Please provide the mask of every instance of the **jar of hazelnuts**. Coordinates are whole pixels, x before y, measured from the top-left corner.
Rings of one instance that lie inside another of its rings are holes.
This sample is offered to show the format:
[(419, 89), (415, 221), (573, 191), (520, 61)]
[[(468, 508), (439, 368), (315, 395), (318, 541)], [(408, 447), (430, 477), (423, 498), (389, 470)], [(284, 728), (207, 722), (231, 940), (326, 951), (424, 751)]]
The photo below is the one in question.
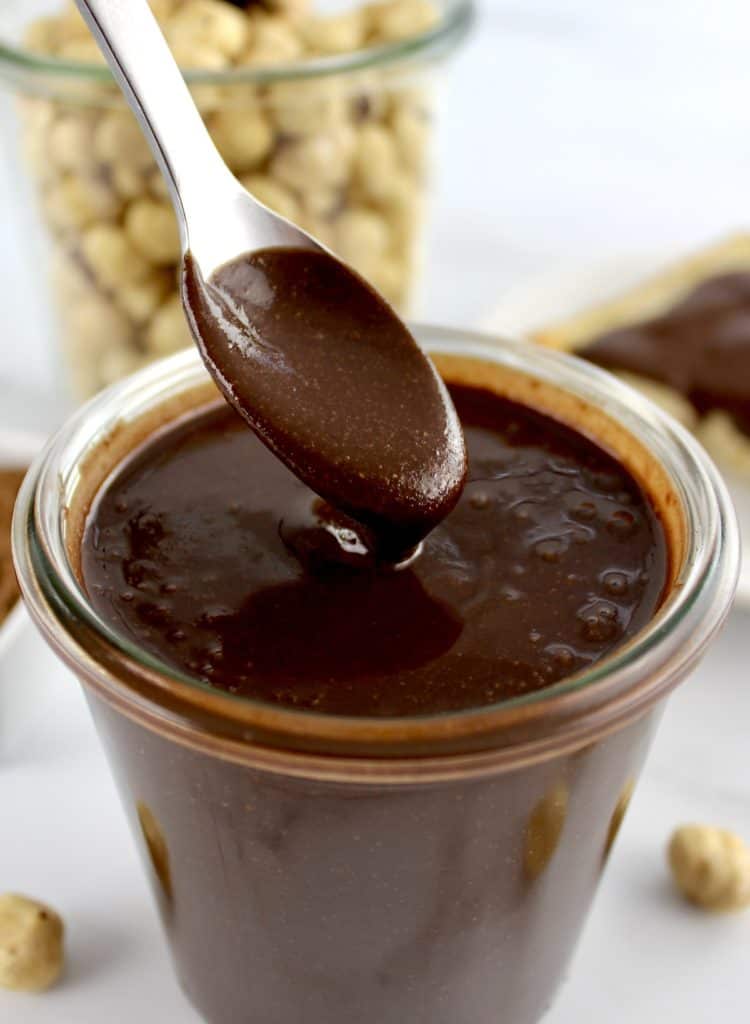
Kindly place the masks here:
[[(402, 313), (407, 311), (419, 264), (419, 246), (428, 187), (428, 152), (433, 131), (435, 70), (463, 37), (472, 19), (472, 0), (382, 0), (325, 14), (304, 0), (149, 0), (216, 144), (232, 171), (259, 200), (311, 232), (369, 279)], [(0, 82), (14, 94), (21, 165), (31, 182), (47, 240), (49, 276), (65, 361), (74, 395), (84, 398), (156, 358), (191, 344), (177, 289), (179, 242), (176, 223), (162, 178), (144, 139), (74, 4), (60, 0), (4, 0), (0, 14)]]

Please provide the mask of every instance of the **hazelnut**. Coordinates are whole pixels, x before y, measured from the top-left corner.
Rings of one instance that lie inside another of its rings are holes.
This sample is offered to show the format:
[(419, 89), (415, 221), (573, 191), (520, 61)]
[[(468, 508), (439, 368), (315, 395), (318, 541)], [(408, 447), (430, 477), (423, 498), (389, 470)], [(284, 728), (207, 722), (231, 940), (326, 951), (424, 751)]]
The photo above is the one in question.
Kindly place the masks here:
[(124, 230), (129, 241), (140, 254), (152, 265), (160, 267), (176, 264), (180, 260), (181, 250), (179, 231), (175, 215), (169, 203), (146, 197), (135, 200), (128, 206), (124, 220)]
[(64, 928), (62, 920), (51, 908), (20, 895), (7, 894), (0, 896), (0, 987), (21, 991), (42, 991), (54, 984), (60, 976), (63, 966), (63, 942)]
[(106, 288), (115, 288), (123, 282), (132, 282), (144, 279), (149, 273), (149, 264), (134, 246), (121, 228), (112, 224), (98, 223), (87, 230), (83, 235), (81, 241), (81, 250), (89, 268), (99, 282)]
[(243, 12), (222, 0), (185, 0), (167, 20), (165, 27), (165, 36), (171, 45), (174, 39), (184, 46), (191, 40), (195, 41), (196, 46), (206, 47), (221, 54), (229, 60), (238, 56), (246, 46), (248, 37), (248, 18)]
[(708, 911), (723, 912), (738, 910), (750, 905), (750, 849), (741, 838), (729, 831), (714, 827), (694, 824), (680, 827), (674, 832), (668, 847), (668, 860), (675, 884), (687, 900)]

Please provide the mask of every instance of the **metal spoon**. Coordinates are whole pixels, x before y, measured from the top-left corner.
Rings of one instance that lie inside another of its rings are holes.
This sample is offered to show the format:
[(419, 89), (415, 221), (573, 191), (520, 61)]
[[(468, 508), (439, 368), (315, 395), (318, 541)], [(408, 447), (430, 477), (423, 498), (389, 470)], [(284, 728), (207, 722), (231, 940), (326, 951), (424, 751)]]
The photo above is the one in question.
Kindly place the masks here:
[(236, 180), (216, 150), (146, 0), (77, 0), (78, 6), (96, 38), (143, 129), (168, 184), (180, 227), (184, 263), (183, 300), (193, 332), (207, 367), (227, 399), (277, 455), (320, 496), (373, 529), (384, 549), (402, 553), (415, 545), (456, 504), (466, 473), (466, 455), (461, 427), (442, 381), (407, 329), (382, 297), (309, 235), (259, 203)]

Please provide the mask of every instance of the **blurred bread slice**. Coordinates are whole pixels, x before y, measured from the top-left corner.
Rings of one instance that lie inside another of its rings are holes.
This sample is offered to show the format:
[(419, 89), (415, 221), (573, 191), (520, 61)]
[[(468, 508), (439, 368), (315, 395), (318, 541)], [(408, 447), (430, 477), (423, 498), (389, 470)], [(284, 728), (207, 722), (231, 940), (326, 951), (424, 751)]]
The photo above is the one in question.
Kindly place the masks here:
[(701, 419), (695, 431), (706, 449), (720, 466), (746, 477), (750, 478), (750, 437), (738, 429), (731, 417), (718, 409), (711, 412)]
[(710, 277), (734, 271), (750, 271), (750, 234), (738, 234), (700, 251), (645, 280), (634, 288), (604, 303), (579, 312), (562, 322), (541, 328), (534, 333), (534, 340), (549, 347), (575, 352), (603, 333), (662, 314), (678, 302), (700, 282)]
[[(733, 235), (676, 263), (625, 292), (600, 304), (578, 312), (563, 321), (543, 327), (532, 334), (533, 341), (548, 347), (571, 352), (579, 351), (604, 333), (661, 315), (683, 299), (693, 288), (706, 279), (727, 273), (750, 270), (750, 233)], [(725, 413), (716, 410), (700, 419), (690, 403), (674, 389), (636, 374), (622, 372), (617, 375), (635, 386), (685, 425), (694, 430), (713, 457), (725, 466), (750, 476), (750, 438), (736, 427), (732, 419)]]

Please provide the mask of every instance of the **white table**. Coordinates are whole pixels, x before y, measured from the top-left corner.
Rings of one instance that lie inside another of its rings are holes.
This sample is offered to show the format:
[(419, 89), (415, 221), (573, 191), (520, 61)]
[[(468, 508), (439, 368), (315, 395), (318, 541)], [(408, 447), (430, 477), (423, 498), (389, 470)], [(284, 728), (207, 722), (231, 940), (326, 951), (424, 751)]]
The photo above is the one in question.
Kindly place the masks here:
[[(747, 208), (750, 149), (746, 112), (750, 90), (750, 17), (745, 0), (602, 3), (597, 0), (496, 0), (486, 3), (479, 31), (455, 68), (444, 115), (438, 196), (423, 314), (436, 322), (479, 323), (523, 278), (607, 254), (669, 243), (685, 247), (750, 224)], [(680, 903), (670, 889), (662, 855), (671, 827), (689, 819), (731, 825), (750, 839), (748, 617), (737, 611), (704, 664), (673, 698), (563, 993), (548, 1018), (549, 1024), (652, 1022), (690, 1024), (719, 1020), (739, 1024), (747, 1020), (750, 916), (708, 919)], [(27, 685), (39, 688), (39, 719), (21, 721), (18, 736), (26, 736), (20, 763), (0, 768), (0, 803), (4, 817), (0, 843), (0, 888), (25, 889), (56, 901), (69, 919), (71, 966), (67, 984), (42, 999), (0, 996), (0, 1020), (9, 1024), (101, 1024), (103, 1005), (112, 1024), (138, 1019), (188, 1024), (192, 1019), (173, 983), (155, 917), (79, 693), (28, 633), (15, 654), (21, 675), (34, 664)], [(0, 270), (4, 306), (0, 394), (29, 367), (39, 387), (52, 388), (55, 377), (37, 326), (23, 322), (33, 297), (28, 264), (18, 256), (17, 223), (0, 181)], [(40, 806), (21, 806), (15, 772), (44, 772), (44, 758), (65, 757), (86, 785), (75, 789), (50, 786)], [(30, 414), (27, 402), (6, 400), (0, 407), (0, 425), (39, 415), (50, 423), (53, 411)]]

